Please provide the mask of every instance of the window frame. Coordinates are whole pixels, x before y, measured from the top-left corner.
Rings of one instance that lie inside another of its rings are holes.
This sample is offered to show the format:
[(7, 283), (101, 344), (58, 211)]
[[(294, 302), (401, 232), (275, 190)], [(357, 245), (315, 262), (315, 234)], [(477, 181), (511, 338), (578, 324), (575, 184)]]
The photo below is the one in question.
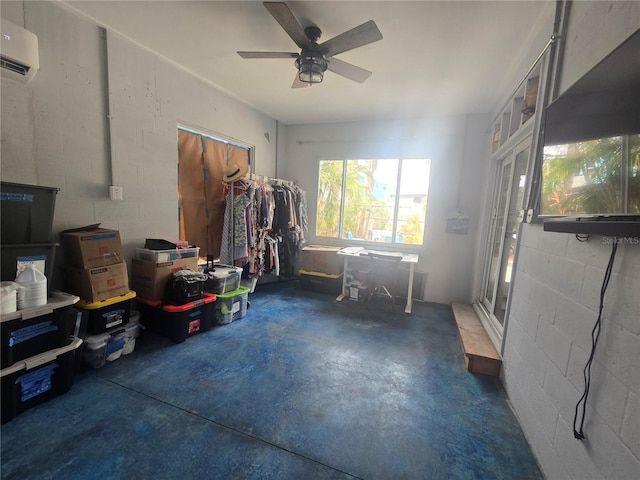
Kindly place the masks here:
[[(336, 243), (380, 248), (400, 246), (404, 250), (420, 249), (426, 244), (428, 210), (432, 171), (432, 158), (414, 156), (406, 157), (395, 157), (391, 156), (377, 157), (361, 156), (353, 157), (347, 156), (341, 157), (319, 158), (317, 168), (318, 177), (317, 182), (317, 209), (315, 217), (315, 237), (329, 244)], [(344, 229), (345, 208), (347, 201), (347, 170), (350, 162), (365, 161), (393, 161), (397, 162), (397, 168), (392, 212), (392, 218), (388, 221), (392, 222), (391, 237), (391, 242), (380, 242), (369, 239), (347, 238)], [(419, 160), (428, 161), (428, 178), (424, 211), (424, 215), (421, 221), (423, 225), (421, 243), (405, 243), (396, 241), (399, 223), (406, 220), (397, 218), (400, 213), (402, 176), (404, 161)], [(321, 212), (320, 201), (320, 195), (321, 169), (323, 162), (341, 162), (342, 170), (341, 175), (339, 217), (337, 223), (337, 236), (332, 236), (321, 235), (318, 231), (318, 218)]]

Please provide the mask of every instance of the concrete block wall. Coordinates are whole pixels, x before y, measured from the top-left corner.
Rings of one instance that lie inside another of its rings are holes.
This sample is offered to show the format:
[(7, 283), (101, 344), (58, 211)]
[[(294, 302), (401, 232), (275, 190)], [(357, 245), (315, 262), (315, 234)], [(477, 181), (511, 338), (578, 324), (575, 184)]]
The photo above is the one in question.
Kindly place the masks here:
[[(185, 126), (205, 133), (234, 139), (255, 149), (254, 172), (267, 176), (276, 176), (276, 121), (238, 100), (228, 96), (188, 72), (184, 71), (148, 50), (112, 32), (102, 29), (56, 2), (3, 2), (2, 12), (8, 19), (35, 33), (39, 40), (40, 70), (28, 84), (3, 78), (1, 85), (2, 116), (1, 121), (2, 158), (1, 171), (3, 181), (58, 187), (53, 229), (55, 233), (67, 228), (96, 223), (120, 230), (127, 259), (148, 238), (178, 239), (177, 144), (178, 126)], [(110, 201), (108, 185), (123, 186), (124, 201)], [(58, 254), (56, 263), (60, 264), (65, 260)]]
[[(591, 352), (591, 333), (598, 316), (600, 293), (613, 242), (611, 238), (594, 237), (587, 242), (580, 242), (572, 235), (544, 231), (541, 225), (524, 224), (521, 229), (503, 352), (503, 381), (516, 415), (548, 480), (587, 479), (627, 480), (640, 478), (640, 326), (640, 238), (622, 240), (618, 247), (612, 275), (605, 297), (601, 331), (591, 371), (591, 384), (584, 427), (586, 437), (582, 442), (574, 439), (573, 422), (576, 405), (584, 390), (583, 370)], [(603, 1), (599, 2), (572, 2), (559, 90), (564, 91), (640, 27), (640, 2)]]
[(640, 390), (640, 376), (637, 369), (640, 350), (640, 238), (632, 238), (619, 243), (612, 275), (605, 297), (601, 331), (591, 372), (591, 388), (584, 427), (586, 439), (581, 442), (573, 438), (573, 422), (575, 407), (584, 389), (583, 370), (591, 350), (591, 333), (598, 316), (600, 292), (614, 239), (596, 237), (583, 244), (570, 235), (543, 231), (540, 225), (523, 226), (504, 354), (504, 384), (523, 428), (546, 474), (549, 479), (633, 479), (640, 475), (640, 417), (638, 409)]

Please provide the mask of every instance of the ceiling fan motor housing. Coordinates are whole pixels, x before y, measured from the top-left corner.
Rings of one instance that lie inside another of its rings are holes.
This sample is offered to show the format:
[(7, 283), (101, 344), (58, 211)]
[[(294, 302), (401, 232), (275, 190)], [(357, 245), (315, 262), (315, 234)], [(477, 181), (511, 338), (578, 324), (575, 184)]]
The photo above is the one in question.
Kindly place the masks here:
[(320, 39), (321, 35), (322, 34), (321, 29), (316, 26), (312, 25), (311, 25), (304, 28), (304, 33), (305, 35), (311, 42), (315, 43)]

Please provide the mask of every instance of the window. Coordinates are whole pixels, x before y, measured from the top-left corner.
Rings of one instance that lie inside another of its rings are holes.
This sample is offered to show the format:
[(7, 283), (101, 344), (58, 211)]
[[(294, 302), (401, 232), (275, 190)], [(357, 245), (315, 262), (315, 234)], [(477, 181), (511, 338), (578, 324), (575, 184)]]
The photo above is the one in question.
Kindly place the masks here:
[(423, 244), (430, 170), (430, 159), (348, 159), (346, 160), (321, 160), (319, 166), (318, 209), (316, 223), (316, 236), (378, 242), (410, 244), (419, 245)]
[(543, 150), (541, 215), (619, 214), (640, 215), (640, 134), (626, 136), (618, 136), (560, 145), (545, 146)]

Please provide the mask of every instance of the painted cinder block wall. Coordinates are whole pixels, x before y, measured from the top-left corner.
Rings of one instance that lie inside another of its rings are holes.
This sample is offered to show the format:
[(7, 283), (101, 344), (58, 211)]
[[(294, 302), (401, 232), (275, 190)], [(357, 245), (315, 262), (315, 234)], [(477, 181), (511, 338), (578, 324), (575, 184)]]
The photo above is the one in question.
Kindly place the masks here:
[[(52, 2), (23, 2), (1, 2), (0, 15), (27, 28), (39, 35), (41, 70), (29, 85), (4, 80), (0, 82), (2, 113), (2, 152), (1, 175), (3, 180), (60, 187), (53, 230), (95, 222), (119, 229), (131, 249), (148, 237), (172, 238), (177, 235), (176, 130), (180, 122), (236, 138), (256, 146), (256, 172), (298, 180), (314, 170), (316, 164), (296, 163), (295, 139), (310, 139), (301, 131), (279, 126), (278, 151), (285, 152), (284, 137), (292, 139), (291, 164), (276, 158), (276, 121), (219, 92), (212, 87), (127, 40), (109, 34), (111, 86), (114, 113), (113, 176), (125, 186), (125, 201), (112, 203), (108, 198), (111, 168), (107, 153), (104, 65), (104, 44), (97, 27)], [(638, 420), (640, 416), (639, 385), (640, 249), (621, 245), (607, 296), (603, 331), (595, 362), (585, 444), (573, 439), (571, 430), (572, 412), (581, 390), (579, 375), (588, 351), (588, 336), (596, 317), (596, 300), (611, 247), (598, 239), (582, 245), (568, 235), (543, 232), (539, 225), (523, 225), (509, 327), (506, 334), (504, 384), (530, 443), (549, 479), (595, 478), (618, 479), (637, 478), (640, 444)], [(574, 2), (562, 88), (566, 88), (638, 27), (640, 2)], [(475, 126), (465, 154), (460, 148), (446, 152), (457, 167), (473, 158), (488, 158), (490, 138), (487, 133), (484, 145)], [(471, 198), (461, 197), (462, 204), (481, 204), (486, 194), (480, 187)], [(472, 265), (455, 263), (468, 279), (473, 273)], [(366, 141), (366, 125), (349, 126)], [(463, 140), (458, 118), (450, 131)], [(480, 169), (476, 180), (485, 185), (487, 173)], [(461, 180), (454, 174), (446, 180), (457, 185)], [(475, 171), (461, 181), (467, 186)], [(471, 299), (469, 291), (458, 293)], [(428, 282), (438, 283), (435, 274)]]
[[(53, 229), (55, 234), (67, 228), (97, 223), (120, 231), (126, 259), (130, 258), (135, 248), (143, 245), (146, 238), (178, 239), (177, 144), (177, 126), (188, 126), (205, 133), (222, 135), (255, 146), (256, 156), (254, 164), (256, 173), (268, 176), (275, 175), (275, 140), (277, 121), (223, 93), (144, 48), (116, 34), (104, 30), (54, 2), (2, 2), (0, 13), (8, 20), (25, 27), (38, 35), (40, 69), (32, 81), (26, 84), (3, 77), (1, 85), (2, 126), (2, 152), (1, 175), (3, 181), (58, 187)], [(110, 183), (124, 188), (124, 201), (110, 201), (108, 193)], [(64, 260), (62, 250), (57, 249), (56, 264), (61, 265)], [(107, 120), (107, 101), (112, 119), (109, 133)], [(53, 284), (63, 288), (56, 276)]]
[[(612, 275), (605, 298), (601, 332), (593, 364), (591, 385), (584, 429), (586, 439), (581, 442), (573, 437), (574, 409), (584, 389), (583, 370), (591, 349), (591, 332), (598, 316), (600, 291), (612, 248), (613, 239), (596, 237), (582, 244), (573, 235), (542, 231), (542, 226), (524, 224), (522, 228), (510, 312), (504, 345), (503, 382), (523, 429), (548, 480), (589, 479), (630, 480), (640, 477), (640, 239), (631, 239), (619, 244)], [(640, 2), (573, 2), (560, 89), (565, 90), (632, 33), (640, 27)]]

